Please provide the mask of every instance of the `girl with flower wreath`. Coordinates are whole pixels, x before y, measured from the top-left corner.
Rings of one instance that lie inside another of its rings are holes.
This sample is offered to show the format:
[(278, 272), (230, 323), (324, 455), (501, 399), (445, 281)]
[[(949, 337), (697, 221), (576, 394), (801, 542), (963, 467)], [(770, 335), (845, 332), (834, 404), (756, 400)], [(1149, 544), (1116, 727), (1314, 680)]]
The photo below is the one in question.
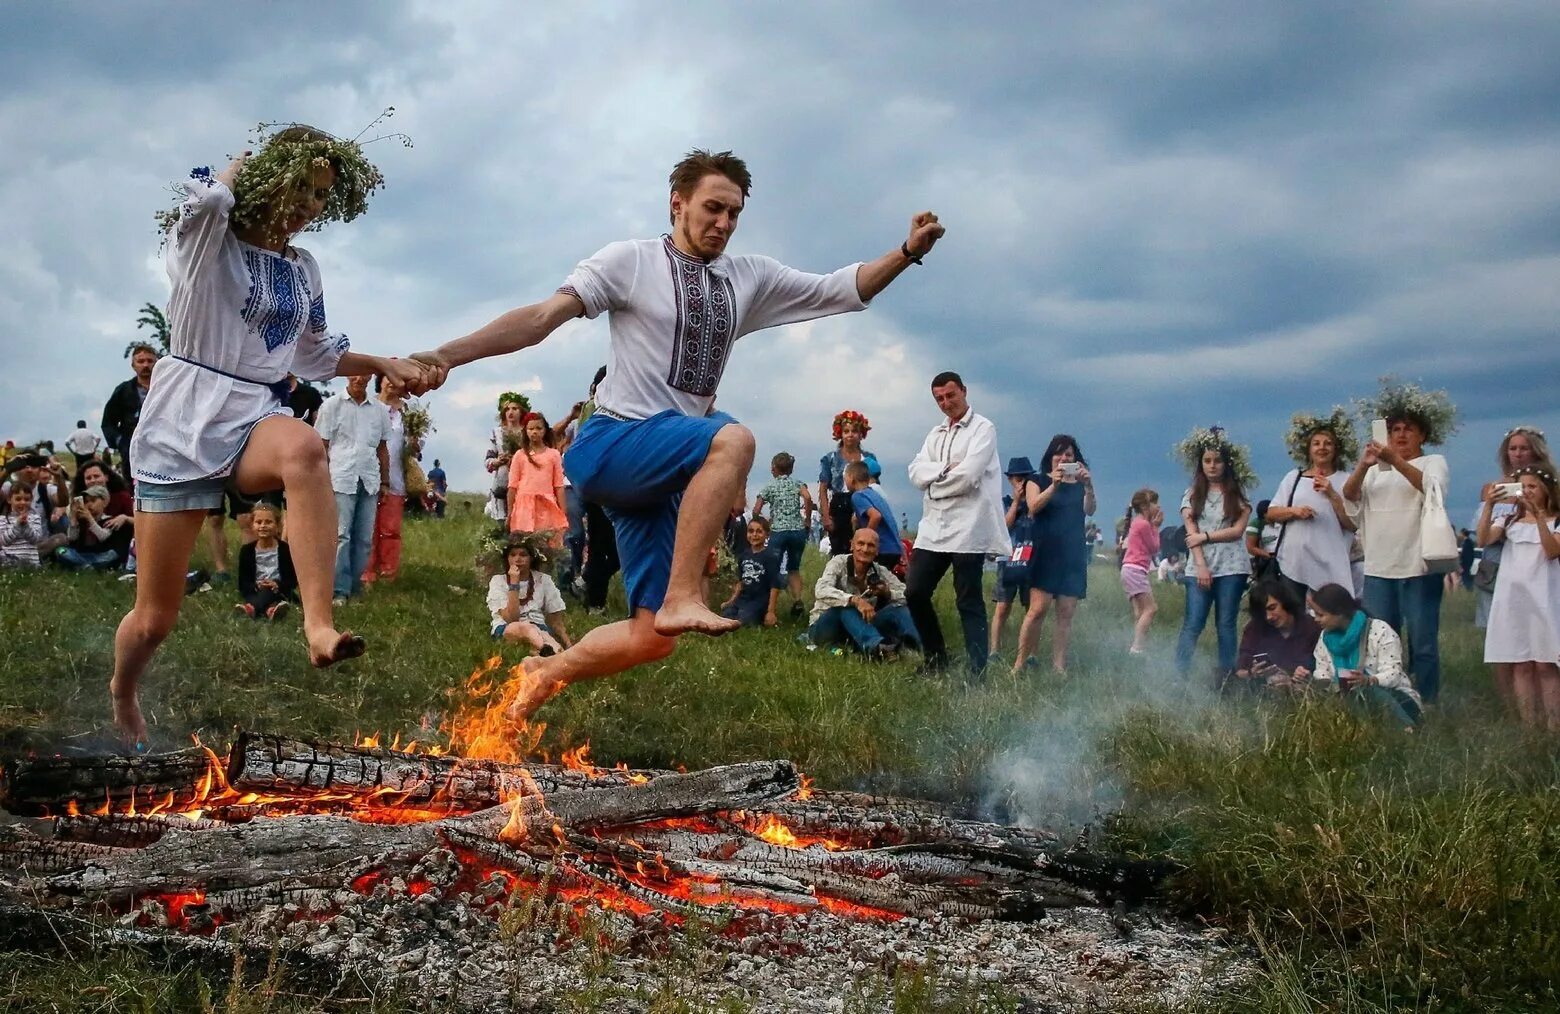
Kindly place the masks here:
[(484, 511), (492, 521), (507, 522), (507, 503), (509, 483), (509, 465), (514, 454), (525, 442), (523, 419), (529, 411), (529, 400), (515, 392), (504, 392), (498, 399), (498, 425), (490, 433), (490, 445), (485, 457), (485, 467), (493, 476), (490, 488), (490, 499)]
[(832, 435), (837, 447), (820, 458), (818, 503), (830, 544), (830, 554), (834, 556), (849, 554), (854, 529), (852, 521), (854, 511), (850, 492), (845, 480), (845, 470), (848, 465), (859, 461), (867, 465), (873, 484), (880, 480), (881, 468), (875, 456), (860, 445), (871, 428), (867, 417), (853, 410), (845, 410), (835, 416), (832, 426)]
[(1346, 408), (1336, 407), (1328, 417), (1296, 412), (1286, 439), (1287, 451), (1298, 466), (1285, 474), (1272, 495), (1266, 517), (1267, 523), (1282, 526), (1275, 554), (1281, 576), (1302, 603), (1309, 591), (1330, 583), (1352, 588), (1350, 551), (1357, 526), (1354, 508), (1342, 495), (1350, 464), (1359, 456), (1357, 438)]
[(551, 532), (551, 548), (563, 547), (563, 532), (568, 529), (568, 518), (563, 506), (565, 494), (562, 456), (553, 446), (553, 432), (547, 421), (540, 413), (530, 412), (523, 419), (524, 443), (510, 461), (507, 500), (508, 529), (513, 532)]
[[(1523, 424), (1514, 427), (1505, 434), (1497, 450), (1498, 478), (1482, 487), (1480, 495), (1481, 506), (1495, 484), (1516, 481), (1513, 475), (1517, 468), (1537, 465), (1556, 475), (1560, 475), (1555, 466), (1544, 432), (1535, 426)], [(1498, 542), (1482, 549), (1472, 584), (1475, 595), (1475, 626), (1482, 630), (1487, 627), (1488, 611), (1492, 601), (1503, 544)], [(1504, 698), (1510, 699), (1510, 666), (1496, 665), (1496, 682)], [(1515, 509), (1517, 501), (1511, 498), (1496, 500), (1494, 511), (1497, 518), (1511, 514)], [(1476, 514), (1472, 527), (1477, 530), (1478, 518)]]
[(490, 630), (492, 640), (526, 644), (539, 655), (551, 656), (572, 644), (564, 623), (566, 605), (552, 577), (538, 569), (548, 562), (544, 551), (533, 534), (510, 532), (501, 540), (495, 539), (494, 554), (501, 569), (490, 577), (486, 602), (491, 617)]
[(254, 158), (247, 151), (219, 173), (198, 167), (184, 183), (185, 199), (167, 218), (166, 264), (173, 287), (168, 306), (171, 354), (159, 364), (133, 439), (137, 573), (135, 605), (117, 628), (111, 691), (115, 725), (126, 740), (143, 749), (148, 731), (138, 701), (138, 683), (147, 665), (178, 619), (190, 555), (210, 509), (221, 506), (228, 485), (249, 497), (281, 488), (290, 506), (289, 535), (302, 599), (304, 634), (312, 664), (320, 668), (364, 653), (363, 638), (336, 629), (331, 618), (332, 575), (336, 554), (336, 511), (325, 447), (314, 429), (292, 415), (284, 400), (291, 387), (289, 372), (307, 380), (374, 373), (421, 390), (425, 378), (419, 363), (352, 353), (345, 338), (327, 331), (320, 271), (312, 255), (290, 242), (299, 232), (332, 219), (348, 221), (360, 214), (382, 178), (356, 144), (297, 124), (273, 134)]
[(1207, 622), (1210, 612), (1214, 613), (1217, 638), (1219, 683), (1234, 670), (1237, 656), (1236, 626), (1242, 599), (1250, 574), (1250, 558), (1243, 541), (1251, 507), (1244, 488), (1256, 479), (1249, 467), (1247, 449), (1228, 440), (1221, 427), (1194, 430), (1177, 448), (1180, 459), (1192, 471), (1191, 484), (1181, 500), (1180, 511), (1185, 527), (1188, 555), (1183, 581), (1186, 588), (1186, 610), (1176, 649), (1176, 667), (1183, 676), (1189, 672), (1195, 646)]
[(1358, 505), (1365, 546), (1364, 605), (1371, 615), (1388, 622), (1407, 644), (1410, 672), (1425, 704), (1437, 701), (1440, 679), (1439, 636), (1440, 608), (1444, 590), (1443, 574), (1430, 571), (1421, 548), (1422, 517), (1432, 489), (1442, 496), (1449, 487), (1449, 470), (1444, 456), (1425, 452), (1426, 446), (1439, 445), (1455, 431), (1455, 409), (1445, 391), (1427, 391), (1385, 378), (1379, 395), (1361, 406), (1364, 416), (1386, 420), (1388, 442), (1369, 441), (1342, 491), (1350, 502)]
[[(1560, 516), (1560, 490), (1554, 472), (1538, 464), (1516, 468), (1512, 477), (1521, 487), (1520, 497), (1508, 498), (1497, 484), (1487, 490), (1479, 518), (1478, 541), (1484, 546), (1504, 544), (1500, 580), (1494, 591), (1485, 644), (1485, 662), (1510, 666), (1513, 697), (1522, 723), (1560, 733)], [(1496, 503), (1515, 499), (1514, 510), (1496, 517)]]

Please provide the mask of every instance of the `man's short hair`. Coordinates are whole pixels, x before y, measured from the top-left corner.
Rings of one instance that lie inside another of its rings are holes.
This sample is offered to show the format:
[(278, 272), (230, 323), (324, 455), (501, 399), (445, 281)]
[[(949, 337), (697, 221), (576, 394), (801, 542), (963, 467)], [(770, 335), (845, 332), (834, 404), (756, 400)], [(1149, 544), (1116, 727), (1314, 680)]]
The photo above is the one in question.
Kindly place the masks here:
[(79, 420), (76, 422), (76, 426), (78, 429), (87, 427), (85, 420)]
[(951, 371), (945, 371), (938, 374), (933, 378), (930, 386), (933, 388), (944, 386), (949, 383), (957, 384), (961, 389), (965, 389), (965, 385), (958, 373)]
[(857, 481), (870, 483), (871, 475), (870, 470), (864, 462), (856, 461), (846, 465), (844, 476), (848, 481), (857, 482)]
[(705, 149), (692, 149), (674, 167), (669, 178), (670, 190), (686, 199), (690, 197), (700, 181), (708, 175), (719, 175), (725, 177), (738, 187), (744, 199), (748, 197), (751, 187), (751, 175), (744, 161), (729, 150), (713, 153)]
[(782, 475), (789, 475), (793, 473), (795, 462), (794, 456), (787, 452), (781, 452), (774, 455), (771, 463), (773, 470)]
[(137, 355), (143, 352), (149, 353), (155, 358), (161, 359), (159, 351), (152, 345), (145, 343), (132, 343), (126, 353), (126, 358), (132, 359)]

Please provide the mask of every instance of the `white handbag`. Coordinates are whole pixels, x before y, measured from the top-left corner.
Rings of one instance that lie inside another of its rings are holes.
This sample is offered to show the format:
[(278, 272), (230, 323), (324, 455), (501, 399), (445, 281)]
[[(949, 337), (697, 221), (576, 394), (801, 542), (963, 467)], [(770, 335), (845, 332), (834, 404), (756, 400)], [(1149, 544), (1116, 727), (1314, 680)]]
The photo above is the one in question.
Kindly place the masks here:
[(1444, 504), (1444, 495), (1439, 482), (1426, 480), (1420, 524), (1421, 553), (1428, 572), (1444, 574), (1459, 569), (1459, 549), (1457, 539)]

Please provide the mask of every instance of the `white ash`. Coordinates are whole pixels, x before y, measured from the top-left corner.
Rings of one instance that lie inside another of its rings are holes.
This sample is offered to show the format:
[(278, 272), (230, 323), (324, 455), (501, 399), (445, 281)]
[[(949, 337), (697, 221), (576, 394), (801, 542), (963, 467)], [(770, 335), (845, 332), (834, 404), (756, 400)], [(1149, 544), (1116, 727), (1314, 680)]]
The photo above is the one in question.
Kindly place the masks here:
[[(1025, 1012), (1074, 1010), (1128, 1000), (1178, 1006), (1183, 1000), (1250, 975), (1253, 959), (1215, 932), (1145, 910), (1129, 914), (1093, 908), (1055, 909), (1039, 922), (968, 922), (938, 916), (887, 921), (850, 919), (823, 912), (786, 916), (745, 910), (738, 916), (742, 932), (720, 930), (721, 912), (711, 911), (709, 923), (683, 927), (657, 912), (641, 918), (587, 904), (580, 915), (564, 903), (544, 904), (523, 885), (512, 896), (496, 874), (473, 891), (454, 891), (461, 863), (448, 849), (434, 849), (406, 877), (380, 882), (367, 896), (348, 889), (310, 892), (305, 904), (265, 905), (219, 931), (253, 945), (276, 945), (338, 965), (342, 983), (358, 983), (415, 997), (433, 1007), (475, 1010), (553, 1011), (559, 1000), (586, 985), (611, 988), (623, 1014), (646, 1008), (650, 996), (671, 986), (684, 999), (716, 1003), (725, 996), (740, 995), (759, 1009), (836, 1013), (857, 983), (914, 967), (929, 969), (941, 980), (1018, 997)], [(407, 880), (419, 885), (420, 895), (407, 891)]]

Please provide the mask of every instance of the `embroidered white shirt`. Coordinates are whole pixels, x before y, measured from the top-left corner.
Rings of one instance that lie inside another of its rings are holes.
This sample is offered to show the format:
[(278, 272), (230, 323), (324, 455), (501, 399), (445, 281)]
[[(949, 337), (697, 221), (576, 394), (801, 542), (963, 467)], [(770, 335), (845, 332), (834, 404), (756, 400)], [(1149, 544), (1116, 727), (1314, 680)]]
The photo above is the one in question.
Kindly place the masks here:
[(321, 438), (329, 443), (329, 463), (333, 491), (350, 495), (357, 492), (360, 481), (367, 492), (377, 493), (381, 482), (381, 471), (377, 452), (379, 444), (390, 437), (390, 417), (385, 405), (367, 396), (359, 403), (344, 391), (325, 400), (316, 427)]
[(760, 255), (723, 255), (708, 263), (678, 251), (668, 236), (657, 239), (615, 242), (578, 264), (560, 289), (581, 299), (587, 319), (609, 313), (610, 341), (606, 376), (597, 390), (596, 403), (611, 413), (631, 419), (647, 418), (667, 409), (699, 418), (708, 415), (735, 340), (752, 331), (866, 308), (856, 288), (857, 263), (825, 275), (802, 272)]
[(132, 440), (131, 455), (136, 480), (165, 483), (228, 475), (256, 423), (269, 415), (292, 415), (267, 385), (284, 379), (289, 372), (309, 381), (331, 378), (348, 344), (345, 337), (328, 334), (318, 265), (307, 251), (292, 247), (287, 257), (241, 242), (228, 227), (234, 197), (229, 189), (202, 169), (185, 182), (187, 195), (167, 245), (166, 266), (172, 285), (168, 308), (171, 356), (159, 361)]
[[(1421, 576), (1428, 572), (1421, 551), (1421, 517), (1425, 496), (1393, 467), (1385, 471), (1373, 466), (1367, 469), (1363, 480), (1360, 505), (1365, 556), (1364, 563), (1366, 576), (1397, 579)], [(1449, 473), (1446, 459), (1437, 453), (1414, 458), (1410, 463), (1421, 472), (1423, 484), (1437, 483), (1444, 493), (1449, 484)]]
[[(527, 582), (522, 582), (517, 594), (520, 605), (519, 621), (540, 625), (545, 623), (548, 615), (565, 612), (566, 605), (556, 585), (546, 573), (533, 571)], [(508, 588), (507, 573), (491, 576), (487, 596), (487, 605), (491, 618), (491, 626), (495, 628), (505, 626), (509, 622), (501, 615), (508, 602)]]
[(990, 556), (1006, 556), (1012, 551), (1002, 504), (1004, 482), (999, 465), (995, 424), (970, 409), (955, 423), (945, 418), (932, 429), (908, 468), (910, 482), (923, 492), (923, 514), (914, 548), (947, 553), (978, 553)]

